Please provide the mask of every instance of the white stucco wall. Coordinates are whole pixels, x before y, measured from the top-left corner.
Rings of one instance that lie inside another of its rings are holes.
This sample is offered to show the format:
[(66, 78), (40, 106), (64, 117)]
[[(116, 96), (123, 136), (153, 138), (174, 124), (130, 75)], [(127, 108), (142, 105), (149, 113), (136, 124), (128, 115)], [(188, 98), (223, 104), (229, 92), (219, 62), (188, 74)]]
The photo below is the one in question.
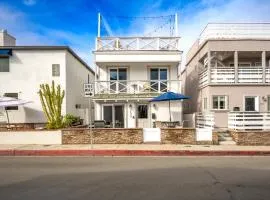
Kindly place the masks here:
[(144, 54), (140, 52), (128, 53), (113, 52), (111, 53), (96, 53), (95, 56), (95, 61), (98, 62), (124, 62), (122, 63), (131, 62), (180, 62), (181, 60), (181, 54), (180, 56), (179, 52), (156, 52), (152, 51), (154, 52), (144, 53)]
[(99, 69), (99, 80), (104, 81), (110, 80), (109, 79), (108, 69), (111, 67), (127, 67), (128, 71), (128, 80), (150, 80), (150, 68), (161, 67), (167, 67), (169, 71), (168, 76), (168, 80), (178, 80), (177, 71), (178, 63), (170, 63), (172, 62), (164, 63), (150, 63), (152, 62), (141, 63), (135, 62), (137, 63), (103, 63), (98, 65)]
[[(10, 58), (10, 72), (0, 72), (0, 93), (1, 97), (5, 93), (18, 93), (18, 96), (20, 99), (32, 101), (32, 103), (27, 104), (24, 106), (19, 106), (19, 109), (17, 110), (8, 111), (11, 124), (12, 123), (42, 123), (46, 121), (43, 112), (38, 93), (39, 89), (39, 85), (43, 83), (47, 83), (51, 84), (52, 80), (54, 80), (56, 84), (60, 84), (64, 90), (66, 88), (65, 81), (66, 81), (65, 76), (66, 72), (65, 51), (63, 50), (13, 50), (13, 54)], [(52, 64), (60, 64), (60, 77), (52, 77)], [(63, 113), (67, 112), (65, 106), (63, 106)], [(64, 99), (63, 105), (65, 105), (66, 99)]]
[[(83, 84), (88, 82), (88, 74), (91, 82), (95, 81), (94, 80), (94, 74), (89, 70), (70, 53), (66, 51), (66, 60), (67, 64), (66, 75), (66, 100), (67, 98), (66, 107), (66, 113), (70, 113), (74, 115), (79, 116), (83, 119), (84, 119), (87, 124), (88, 121), (89, 115), (86, 109), (89, 109), (89, 103), (88, 98), (84, 98)], [(81, 109), (76, 109), (75, 105), (77, 104), (81, 105)], [(94, 113), (92, 108), (92, 118), (94, 117)]]
[(25, 131), (21, 132), (15, 131), (1, 132), (0, 137), (0, 144), (47, 144), (62, 144), (62, 135), (61, 130), (56, 130), (58, 131)]

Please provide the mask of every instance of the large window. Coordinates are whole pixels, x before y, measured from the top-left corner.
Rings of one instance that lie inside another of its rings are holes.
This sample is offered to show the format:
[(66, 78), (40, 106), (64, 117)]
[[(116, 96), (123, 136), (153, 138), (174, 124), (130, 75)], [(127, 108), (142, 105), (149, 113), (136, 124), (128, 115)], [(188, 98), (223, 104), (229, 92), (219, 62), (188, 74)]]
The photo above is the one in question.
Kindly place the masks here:
[(126, 88), (127, 82), (127, 68), (111, 68), (109, 69), (110, 81), (110, 92), (113, 93), (123, 92), (127, 92), (127, 86)]
[[(4, 96), (6, 97), (10, 97), (18, 99), (18, 93), (5, 93)], [(9, 106), (4, 108), (7, 110), (18, 110), (18, 106)]]
[(9, 57), (0, 57), (0, 72), (9, 72)]
[(219, 110), (223, 110), (227, 109), (227, 101), (228, 97), (223, 95), (218, 95), (220, 96), (213, 96), (212, 103), (213, 101), (213, 109)]
[(156, 92), (167, 92), (167, 86), (168, 72), (167, 68), (151, 68), (150, 71), (151, 89), (151, 91)]

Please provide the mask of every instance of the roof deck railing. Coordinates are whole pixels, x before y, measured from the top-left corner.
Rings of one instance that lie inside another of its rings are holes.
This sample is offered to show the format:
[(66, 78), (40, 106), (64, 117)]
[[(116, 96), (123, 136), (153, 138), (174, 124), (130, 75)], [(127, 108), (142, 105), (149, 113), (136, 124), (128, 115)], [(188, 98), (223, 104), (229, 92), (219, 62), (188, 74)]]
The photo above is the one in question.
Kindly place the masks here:
[(201, 33), (199, 39), (199, 44), (201, 44), (205, 41), (211, 39), (270, 39), (270, 23), (209, 23)]
[(180, 37), (100, 37), (96, 38), (96, 51), (134, 51), (149, 50), (170, 51), (180, 50), (179, 47), (179, 43)]

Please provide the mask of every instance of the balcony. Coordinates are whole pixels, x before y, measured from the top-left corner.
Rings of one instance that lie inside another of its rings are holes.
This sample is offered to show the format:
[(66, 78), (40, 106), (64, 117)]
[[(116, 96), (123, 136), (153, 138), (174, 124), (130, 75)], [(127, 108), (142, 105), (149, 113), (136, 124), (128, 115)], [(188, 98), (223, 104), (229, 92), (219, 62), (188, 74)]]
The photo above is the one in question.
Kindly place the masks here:
[(96, 51), (139, 51), (144, 50), (142, 51), (149, 50), (170, 51), (180, 50), (179, 47), (179, 42), (180, 38), (178, 37), (102, 37), (96, 39)]
[[(211, 68), (210, 72), (211, 78), (209, 83), (208, 73), (207, 69), (203, 70), (199, 75), (199, 83), (200, 87), (206, 86), (208, 83), (213, 84), (230, 84), (228, 85), (237, 84), (263, 84), (263, 68), (259, 66), (254, 66), (250, 67), (239, 67), (237, 71), (238, 80), (236, 82), (236, 76), (234, 67), (229, 67)], [(270, 69), (269, 67), (265, 69), (265, 83), (270, 83)]]
[(180, 92), (180, 81), (178, 80), (131, 80), (133, 81), (128, 80), (124, 80), (122, 81), (96, 81), (95, 84), (95, 94), (94, 98), (124, 98), (122, 97), (129, 98), (136, 98), (140, 97), (145, 98), (150, 98), (154, 96), (156, 96), (167, 91)]

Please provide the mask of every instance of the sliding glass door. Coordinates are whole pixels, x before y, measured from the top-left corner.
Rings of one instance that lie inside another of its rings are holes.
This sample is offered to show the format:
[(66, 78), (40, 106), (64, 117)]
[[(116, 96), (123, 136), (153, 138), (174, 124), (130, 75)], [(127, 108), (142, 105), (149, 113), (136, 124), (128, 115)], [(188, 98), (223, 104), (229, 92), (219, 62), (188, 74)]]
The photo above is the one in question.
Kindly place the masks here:
[(111, 125), (112, 128), (124, 128), (124, 105), (103, 105), (103, 120), (104, 120)]

